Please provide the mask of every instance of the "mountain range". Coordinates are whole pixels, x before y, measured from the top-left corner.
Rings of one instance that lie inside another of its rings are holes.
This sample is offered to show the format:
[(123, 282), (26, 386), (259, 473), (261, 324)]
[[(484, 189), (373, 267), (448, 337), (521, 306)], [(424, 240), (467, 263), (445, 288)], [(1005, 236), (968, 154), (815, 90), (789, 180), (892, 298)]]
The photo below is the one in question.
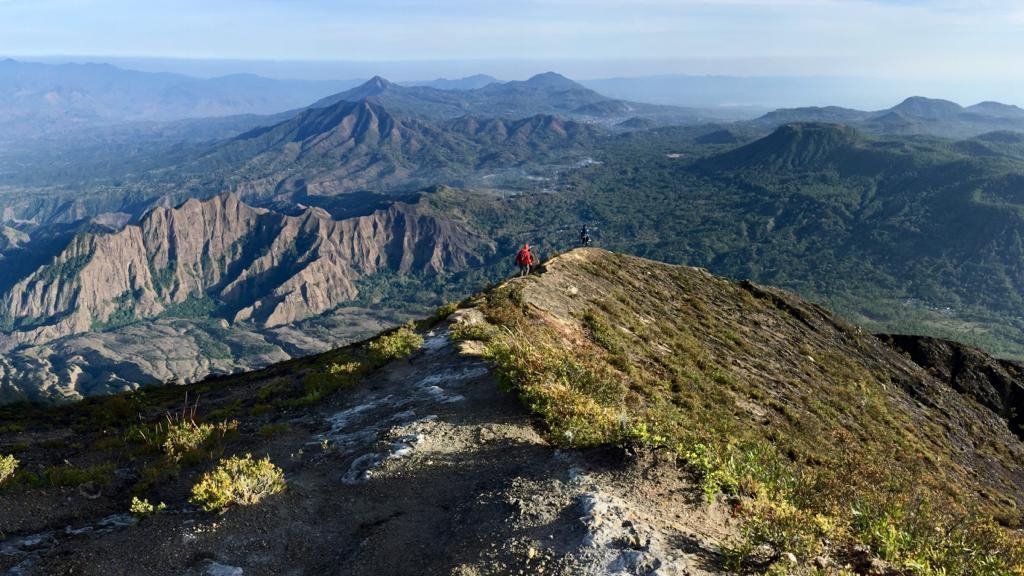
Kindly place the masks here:
[(575, 164), (589, 156), (602, 129), (592, 124), (545, 115), (516, 119), (462, 117), (449, 120), (433, 120), (411, 115), (398, 115), (369, 98), (308, 108), (275, 124), (256, 128), (237, 136), (208, 145), (195, 145), (134, 161), (135, 172), (102, 172), (88, 176), (75, 172), (51, 179), (47, 186), (11, 197), (2, 203), (8, 219), (44, 224), (65, 223), (108, 212), (126, 213), (136, 218), (155, 205), (174, 206), (192, 197), (207, 198), (231, 190), (251, 201), (290, 210), (298, 203), (319, 205), (335, 211), (350, 192), (406, 192), (437, 183), (460, 185), (498, 183), (511, 187), (537, 184), (528, 177)]
[(390, 82), (378, 76), (359, 86), (323, 99), (313, 104), (314, 108), (327, 106), (342, 101), (369, 100), (397, 113), (435, 119), (451, 119), (466, 115), (509, 118), (518, 118), (539, 114), (560, 115), (564, 117), (607, 123), (614, 123), (634, 116), (649, 117), (663, 123), (693, 123), (717, 119), (717, 115), (709, 111), (624, 101), (606, 97), (554, 72), (545, 72), (523, 81), (491, 82), (474, 88), (458, 89), (448, 87), (443, 89), (428, 85), (404, 86)]
[(6, 131), (20, 130), (37, 133), (49, 131), (67, 132), (80, 125), (93, 128), (107, 124), (131, 121), (163, 121), (244, 114), (269, 114), (303, 106), (320, 97), (354, 85), (352, 80), (326, 81), (279, 80), (244, 74), (202, 79), (177, 74), (140, 72), (103, 64), (47, 64), (0, 59), (0, 126)]
[(502, 81), (492, 76), (485, 74), (475, 74), (465, 77), (452, 79), (442, 78), (426, 81), (403, 82), (402, 85), (413, 86), (425, 86), (438, 89), (447, 90), (468, 90), (481, 88), (493, 83), (501, 83)]
[[(553, 72), (516, 82), (469, 81), (483, 86), (403, 86), (378, 78), (328, 98), (278, 115), (238, 117), (240, 133), (209, 142), (180, 142), (171, 146), (139, 143), (132, 154), (117, 155), (117, 146), (87, 158), (25, 161), (19, 170), (0, 174), (0, 205), (5, 223), (0, 241), (0, 325), (5, 353), (0, 363), (6, 399), (72, 397), (261, 366), (267, 362), (321, 350), (475, 289), (508, 272), (508, 254), (527, 241), (544, 253), (571, 247), (578, 224), (590, 221), (599, 242), (620, 251), (708, 267), (717, 273), (781, 285), (823, 302), (876, 330), (910, 329), (972, 342), (1009, 357), (1024, 355), (1024, 327), (1014, 320), (1023, 309), (1018, 186), (1024, 157), (1024, 137), (1012, 130), (1020, 109), (990, 102), (963, 109), (950, 102), (911, 98), (889, 111), (873, 113), (839, 108), (778, 111), (754, 122), (701, 124), (682, 109), (643, 105), (607, 98)], [(897, 119), (934, 132), (976, 131), (999, 118), (1000, 130), (958, 140), (920, 134)], [(159, 352), (170, 347), (193, 350), (190, 357), (164, 363)]]
[(1016, 106), (988, 101), (965, 107), (950, 101), (916, 96), (908, 98), (896, 106), (885, 110), (870, 112), (839, 107), (811, 107), (775, 110), (753, 121), (757, 124), (771, 126), (794, 122), (830, 122), (846, 124), (874, 133), (911, 135), (924, 134), (952, 137), (969, 137), (997, 130), (1024, 130), (1024, 110)]

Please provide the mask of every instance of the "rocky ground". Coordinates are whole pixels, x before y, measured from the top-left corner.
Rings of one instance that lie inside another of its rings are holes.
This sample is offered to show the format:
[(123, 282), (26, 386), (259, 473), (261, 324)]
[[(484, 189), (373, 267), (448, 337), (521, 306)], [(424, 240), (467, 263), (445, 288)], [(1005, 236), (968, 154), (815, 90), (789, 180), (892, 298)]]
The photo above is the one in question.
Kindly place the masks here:
[(473, 355), (461, 354), (442, 326), (429, 334), (422, 350), (409, 359), (386, 366), (361, 385), (310, 412), (281, 415), (287, 430), (264, 441), (243, 441), (232, 450), (266, 454), (285, 471), (288, 490), (256, 506), (234, 508), (220, 516), (201, 513), (184, 500), (185, 483), (164, 490), (169, 510), (138, 520), (127, 513), (127, 494), (119, 487), (49, 490), (45, 502), (37, 494), (0, 493), (0, 569), (9, 575), (56, 574), (185, 574), (219, 576), (271, 574), (437, 574), (464, 576), (490, 574), (577, 574), (694, 575), (719, 573), (716, 547), (736, 529), (724, 505), (707, 505), (674, 461), (651, 454), (626, 459), (619, 450), (571, 451), (552, 449), (536, 432), (529, 417), (514, 397), (500, 390), (489, 367)]

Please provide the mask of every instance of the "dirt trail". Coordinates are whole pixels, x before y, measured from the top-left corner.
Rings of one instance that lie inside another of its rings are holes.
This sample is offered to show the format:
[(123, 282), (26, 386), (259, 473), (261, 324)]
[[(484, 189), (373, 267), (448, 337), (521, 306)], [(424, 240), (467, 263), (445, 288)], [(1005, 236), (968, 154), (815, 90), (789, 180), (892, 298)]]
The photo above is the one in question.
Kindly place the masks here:
[(499, 389), (490, 368), (477, 358), (459, 354), (443, 327), (428, 336), (422, 352), (379, 371), (377, 377), (339, 398), (320, 412), (291, 419), (289, 431), (251, 449), (256, 454), (267, 454), (285, 470), (289, 490), (256, 506), (233, 509), (218, 517), (186, 508), (170, 511), (113, 530), (59, 535), (34, 556), (22, 551), (5, 552), (4, 545), (29, 535), (14, 535), (0, 545), (0, 566), (13, 566), (7, 574), (181, 574), (213, 576), (347, 574), (483, 575), (487, 574), (698, 575), (718, 573), (714, 548), (732, 528), (724, 510), (696, 501), (687, 474), (651, 457), (627, 464), (613, 451), (559, 451), (544, 442), (515, 398)]

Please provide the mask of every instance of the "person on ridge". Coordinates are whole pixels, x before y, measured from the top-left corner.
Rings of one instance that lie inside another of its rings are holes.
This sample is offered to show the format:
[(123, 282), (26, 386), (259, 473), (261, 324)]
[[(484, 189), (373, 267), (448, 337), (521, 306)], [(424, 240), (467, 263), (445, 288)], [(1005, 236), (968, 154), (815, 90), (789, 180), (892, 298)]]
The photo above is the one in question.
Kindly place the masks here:
[(515, 262), (520, 269), (520, 276), (524, 276), (529, 274), (534, 263), (534, 258), (531, 252), (529, 244), (525, 244), (516, 255)]
[(591, 241), (590, 232), (588, 227), (585, 223), (580, 231), (580, 240), (581, 246), (587, 247), (591, 245)]

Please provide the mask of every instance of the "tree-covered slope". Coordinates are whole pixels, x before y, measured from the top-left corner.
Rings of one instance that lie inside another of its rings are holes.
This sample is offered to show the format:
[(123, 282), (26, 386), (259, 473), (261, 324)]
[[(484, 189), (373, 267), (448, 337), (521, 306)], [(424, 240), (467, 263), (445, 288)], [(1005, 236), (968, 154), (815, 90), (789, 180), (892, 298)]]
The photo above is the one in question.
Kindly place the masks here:
[(764, 138), (730, 150), (693, 144), (692, 134), (619, 138), (606, 145), (599, 157), (603, 162), (567, 174), (557, 195), (492, 202), (449, 201), (448, 209), (473, 212), (472, 218), (510, 247), (526, 240), (554, 250), (573, 245), (578, 224), (589, 221), (601, 246), (662, 260), (705, 266), (718, 273), (785, 286), (829, 305), (872, 328), (939, 334), (981, 344), (999, 353), (1018, 356), (1024, 353), (1024, 327), (1016, 320), (1024, 309), (1024, 229), (1021, 207), (1021, 162), (1008, 155), (980, 156), (964, 153), (955, 142), (932, 139), (875, 139), (839, 125), (803, 124), (783, 127)]

